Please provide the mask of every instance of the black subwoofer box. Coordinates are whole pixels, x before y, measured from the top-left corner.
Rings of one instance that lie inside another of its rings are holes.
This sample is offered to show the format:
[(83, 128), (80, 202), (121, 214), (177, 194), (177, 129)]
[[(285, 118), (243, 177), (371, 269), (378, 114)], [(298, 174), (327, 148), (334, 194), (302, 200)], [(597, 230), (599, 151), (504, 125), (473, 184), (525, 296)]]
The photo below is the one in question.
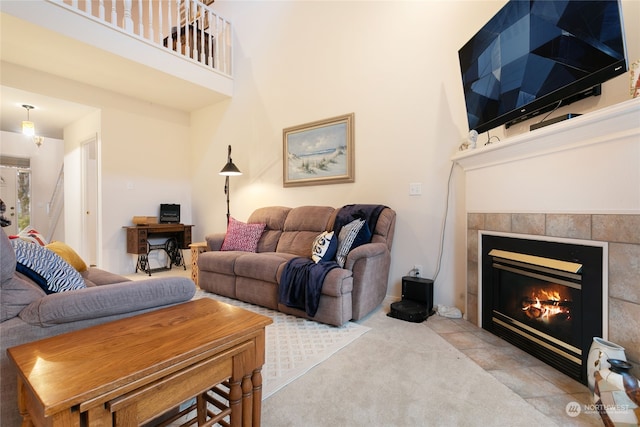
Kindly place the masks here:
[(433, 312), (433, 280), (410, 276), (406, 276), (402, 278), (402, 300), (391, 304), (388, 316), (411, 322), (419, 323), (427, 319)]

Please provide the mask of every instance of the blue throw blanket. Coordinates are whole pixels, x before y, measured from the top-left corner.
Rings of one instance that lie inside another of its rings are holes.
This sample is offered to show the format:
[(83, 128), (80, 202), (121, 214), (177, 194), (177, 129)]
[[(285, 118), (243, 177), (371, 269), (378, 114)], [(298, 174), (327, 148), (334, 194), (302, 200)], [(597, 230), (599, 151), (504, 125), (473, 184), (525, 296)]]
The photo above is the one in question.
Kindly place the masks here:
[(301, 257), (291, 259), (286, 265), (281, 276), (279, 292), (279, 301), (286, 306), (303, 310), (311, 317), (315, 316), (318, 308), (322, 286), (327, 273), (334, 268), (339, 267), (335, 261), (316, 263), (312, 259)]
[(343, 206), (339, 211), (336, 216), (333, 229), (338, 236), (341, 228), (345, 225), (356, 219), (361, 219), (365, 220), (369, 228), (371, 235), (373, 235), (380, 214), (386, 206), (382, 205), (364, 204), (352, 204)]

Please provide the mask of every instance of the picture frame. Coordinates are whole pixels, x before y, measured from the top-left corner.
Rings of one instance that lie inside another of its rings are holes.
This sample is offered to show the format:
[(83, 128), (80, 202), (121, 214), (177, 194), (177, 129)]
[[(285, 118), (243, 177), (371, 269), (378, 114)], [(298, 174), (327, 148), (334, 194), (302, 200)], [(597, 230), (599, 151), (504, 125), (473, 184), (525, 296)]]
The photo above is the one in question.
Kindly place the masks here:
[(289, 187), (327, 184), (350, 183), (355, 182), (354, 119), (354, 112), (339, 116), (287, 128), (283, 129), (283, 187)]

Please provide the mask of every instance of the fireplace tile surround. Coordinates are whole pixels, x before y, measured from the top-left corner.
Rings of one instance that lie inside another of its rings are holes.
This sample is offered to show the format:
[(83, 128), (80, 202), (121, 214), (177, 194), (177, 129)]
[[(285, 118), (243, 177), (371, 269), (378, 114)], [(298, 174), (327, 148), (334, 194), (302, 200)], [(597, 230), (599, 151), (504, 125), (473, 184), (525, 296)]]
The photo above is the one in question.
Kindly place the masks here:
[(608, 272), (607, 331), (609, 340), (625, 347), (627, 357), (633, 365), (632, 374), (640, 376), (640, 97), (599, 107), (576, 103), (568, 108), (583, 115), (532, 131), (526, 131), (527, 123), (516, 128), (500, 141), (457, 152), (451, 158), (464, 171), (464, 178), (460, 185), (464, 192), (464, 222), (458, 226), (459, 237), (466, 240), (461, 248), (468, 256), (459, 264), (467, 273), (463, 283), (466, 299), (465, 318), (478, 326), (478, 235), (480, 230), (547, 237), (551, 240), (574, 239), (607, 243)]
[(478, 234), (480, 230), (607, 242), (609, 247), (609, 264), (608, 339), (624, 347), (628, 359), (634, 366), (632, 373), (640, 377), (640, 279), (640, 215), (630, 214), (573, 214), (551, 213), (467, 213), (467, 297), (466, 318), (478, 326)]

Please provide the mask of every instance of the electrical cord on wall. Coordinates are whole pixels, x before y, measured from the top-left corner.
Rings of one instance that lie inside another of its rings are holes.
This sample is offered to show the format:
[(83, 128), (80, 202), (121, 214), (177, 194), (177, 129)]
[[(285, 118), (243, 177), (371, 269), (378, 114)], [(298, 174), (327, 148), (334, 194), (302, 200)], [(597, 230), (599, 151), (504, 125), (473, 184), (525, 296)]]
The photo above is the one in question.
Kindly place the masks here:
[(545, 117), (541, 119), (538, 123), (542, 123), (562, 105), (563, 100), (559, 100), (557, 104)]
[(438, 256), (437, 267), (433, 279), (434, 285), (440, 271), (442, 259), (444, 242), (448, 213), (449, 205), (451, 181), (455, 164), (455, 162), (451, 163), (447, 185), (446, 204), (445, 202), (444, 216), (442, 225), (440, 243)]
[(490, 136), (490, 132), (488, 130), (487, 132), (487, 140), (484, 145), (486, 145), (485, 146), (493, 143), (492, 139), (494, 139), (495, 138), (498, 143), (500, 140), (501, 139), (497, 136)]

